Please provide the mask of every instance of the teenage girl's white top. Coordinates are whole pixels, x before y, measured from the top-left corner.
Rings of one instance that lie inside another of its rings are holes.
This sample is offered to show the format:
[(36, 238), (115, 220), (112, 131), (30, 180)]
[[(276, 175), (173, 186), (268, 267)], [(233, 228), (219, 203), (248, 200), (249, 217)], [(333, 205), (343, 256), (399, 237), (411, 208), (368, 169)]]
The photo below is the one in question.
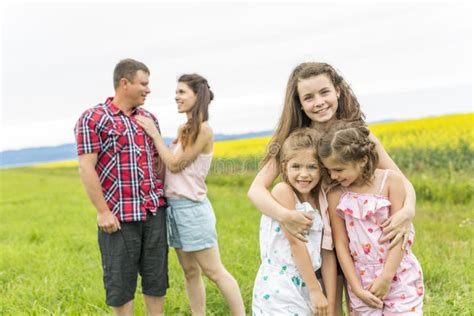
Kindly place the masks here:
[[(207, 188), (205, 183), (205, 179), (210, 169), (213, 153), (208, 154), (199, 154), (194, 161), (181, 171), (177, 173), (173, 173), (166, 168), (165, 185), (165, 197), (173, 199), (181, 199), (186, 198), (198, 202), (202, 201), (206, 198)], [(179, 142), (171, 144), (170, 148), (175, 155), (181, 145)]]
[[(253, 315), (313, 315), (310, 305), (309, 293), (306, 285), (299, 273), (298, 269), (294, 261), (289, 242), (286, 236), (282, 230), (279, 222), (267, 216), (262, 215), (260, 226), (260, 252), (262, 262), (256, 277), (253, 293), (252, 311)], [(313, 223), (307, 236), (307, 241), (306, 246), (312, 263), (313, 271), (318, 270), (321, 266), (321, 246), (323, 225), (320, 213), (314, 210), (308, 202), (296, 203), (296, 210), (313, 214)]]

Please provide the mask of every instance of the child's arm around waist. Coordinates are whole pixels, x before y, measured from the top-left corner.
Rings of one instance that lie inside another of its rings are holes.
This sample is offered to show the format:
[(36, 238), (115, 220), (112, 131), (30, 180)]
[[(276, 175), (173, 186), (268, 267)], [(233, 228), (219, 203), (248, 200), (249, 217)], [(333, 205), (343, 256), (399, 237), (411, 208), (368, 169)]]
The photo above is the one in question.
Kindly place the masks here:
[[(404, 251), (399, 247), (394, 247), (388, 251), (386, 261), (382, 272), (371, 285), (369, 289), (373, 294), (382, 299), (385, 297), (389, 290), (393, 277), (394, 277), (404, 255)], [(391, 203), (390, 212), (390, 217), (401, 209), (406, 195), (405, 193), (403, 176), (396, 172), (389, 169), (386, 184), (387, 195)]]
[[(303, 280), (305, 282), (310, 293), (312, 307), (318, 315), (327, 315), (328, 302), (322, 291), (322, 287), (317, 280), (309, 254), (306, 247), (306, 244), (292, 235), (282, 226), (282, 230), (289, 241), (290, 246), (294, 261)], [(281, 182), (274, 187), (271, 193), (272, 195), (280, 204), (289, 209), (294, 209), (297, 201), (296, 200), (295, 195), (292, 189), (288, 184)]]

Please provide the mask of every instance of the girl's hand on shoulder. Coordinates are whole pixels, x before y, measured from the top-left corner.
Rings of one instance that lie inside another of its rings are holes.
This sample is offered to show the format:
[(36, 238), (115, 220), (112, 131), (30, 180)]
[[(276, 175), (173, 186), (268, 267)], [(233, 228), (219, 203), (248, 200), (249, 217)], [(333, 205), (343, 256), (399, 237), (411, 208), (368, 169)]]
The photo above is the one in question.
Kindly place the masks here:
[(311, 307), (317, 316), (325, 316), (329, 315), (329, 306), (327, 298), (325, 296), (322, 291), (311, 291), (310, 293)]
[(386, 296), (389, 291), (391, 284), (392, 279), (381, 274), (369, 285), (368, 289), (371, 293), (377, 297), (382, 300), (385, 299)]
[(381, 299), (377, 297), (369, 291), (367, 290), (362, 290), (356, 294), (364, 303), (373, 308), (383, 308), (383, 303)]
[(313, 217), (309, 214), (304, 212), (292, 211), (288, 211), (282, 223), (286, 230), (298, 239), (304, 242), (308, 242), (305, 236), (308, 232), (313, 222)]
[(412, 222), (412, 218), (405, 215), (411, 211), (409, 211), (402, 208), (383, 223), (381, 226), (383, 229), (384, 236), (380, 239), (380, 243), (382, 243), (391, 240), (390, 244), (389, 249), (391, 249), (402, 241), (402, 249), (405, 250), (407, 246), (408, 242), (410, 229)]
[(308, 232), (313, 222), (311, 214), (294, 210), (295, 205), (297, 201), (293, 190), (291, 186), (284, 182), (280, 182), (273, 187), (271, 194), (280, 205), (286, 208), (286, 209), (279, 221), (283, 227), (290, 235), (303, 242), (307, 242), (305, 236)]
[(144, 130), (147, 134), (149, 136), (153, 138), (160, 135), (153, 119), (140, 115), (136, 115), (135, 117), (137, 121), (137, 122)]
[(411, 226), (415, 213), (414, 206), (411, 206), (411, 203), (404, 203), (406, 200), (406, 190), (404, 187), (404, 179), (402, 174), (389, 170), (386, 185), (387, 183), (388, 196), (391, 203), (390, 211), (391, 215), (381, 226), (383, 229), (384, 236), (380, 240), (381, 244), (390, 240), (389, 250), (392, 249), (401, 242), (401, 247), (404, 251), (408, 243), (408, 239)]

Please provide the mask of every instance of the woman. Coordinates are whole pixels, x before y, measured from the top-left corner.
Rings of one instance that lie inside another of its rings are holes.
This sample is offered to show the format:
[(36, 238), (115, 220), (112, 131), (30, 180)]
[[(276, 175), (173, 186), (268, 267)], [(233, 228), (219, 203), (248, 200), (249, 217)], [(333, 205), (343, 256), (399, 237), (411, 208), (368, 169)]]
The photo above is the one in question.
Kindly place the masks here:
[(178, 134), (170, 149), (168, 149), (152, 120), (138, 115), (137, 120), (147, 134), (152, 137), (161, 159), (167, 167), (165, 181), (165, 190), (169, 206), (167, 211), (168, 221), (169, 245), (175, 249), (181, 266), (185, 275), (187, 293), (193, 315), (205, 315), (205, 288), (201, 275), (201, 271), (212, 281), (216, 284), (225, 298), (233, 315), (245, 315), (244, 305), (237, 282), (222, 264), (219, 253), (215, 225), (215, 216), (211, 205), (206, 195), (207, 189), (205, 183), (205, 178), (211, 165), (213, 145), (213, 132), (208, 123), (208, 105), (214, 97), (206, 79), (196, 74), (185, 74), (179, 78), (175, 97), (179, 113), (187, 114), (187, 122), (178, 129)]

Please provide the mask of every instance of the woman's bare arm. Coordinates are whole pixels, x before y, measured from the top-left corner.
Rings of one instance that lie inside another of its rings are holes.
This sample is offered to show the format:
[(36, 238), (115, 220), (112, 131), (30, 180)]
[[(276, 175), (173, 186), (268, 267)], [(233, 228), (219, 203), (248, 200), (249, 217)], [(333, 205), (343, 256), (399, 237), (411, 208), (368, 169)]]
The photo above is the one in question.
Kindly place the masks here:
[(155, 125), (152, 119), (142, 116), (136, 116), (138, 123), (153, 140), (161, 159), (169, 170), (174, 173), (182, 170), (195, 160), (199, 154), (201, 154), (206, 147), (213, 141), (213, 132), (209, 125), (205, 122), (201, 124), (201, 128), (195, 142), (189, 145), (183, 150), (181, 146), (174, 155), (166, 145)]

